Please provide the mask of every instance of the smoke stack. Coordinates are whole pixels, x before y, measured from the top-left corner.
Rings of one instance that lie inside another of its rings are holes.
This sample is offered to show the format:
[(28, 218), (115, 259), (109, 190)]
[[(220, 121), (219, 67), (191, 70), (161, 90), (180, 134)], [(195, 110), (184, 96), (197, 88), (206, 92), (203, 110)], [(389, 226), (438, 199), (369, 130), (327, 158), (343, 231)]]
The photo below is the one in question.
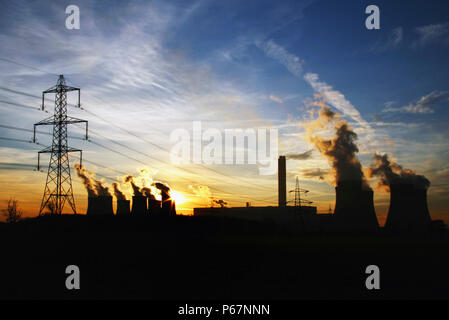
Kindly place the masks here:
[(374, 207), (373, 198), (373, 191), (370, 189), (362, 188), (362, 181), (356, 180), (349, 180), (347, 181), (340, 181), (335, 189), (336, 189), (336, 200), (334, 216), (336, 225), (339, 229), (356, 230), (364, 229), (365, 230), (373, 230), (379, 227)]
[(280, 156), (278, 160), (278, 203), (279, 207), (286, 207), (286, 157), (284, 156)]
[(131, 214), (130, 209), (130, 202), (129, 200), (119, 199), (117, 201), (117, 208), (116, 215), (129, 215)]
[(395, 232), (424, 232), (429, 230), (431, 224), (431, 220), (427, 205), (427, 189), (423, 188), (423, 189), (418, 188), (412, 184), (390, 184), (390, 206), (385, 228)]
[(146, 215), (147, 211), (147, 197), (143, 196), (138, 196), (136, 195), (132, 197), (132, 209), (131, 214), (134, 215), (138, 216), (142, 216)]
[(160, 215), (161, 213), (161, 201), (155, 199), (149, 198), (148, 199), (148, 208), (149, 214), (154, 215)]

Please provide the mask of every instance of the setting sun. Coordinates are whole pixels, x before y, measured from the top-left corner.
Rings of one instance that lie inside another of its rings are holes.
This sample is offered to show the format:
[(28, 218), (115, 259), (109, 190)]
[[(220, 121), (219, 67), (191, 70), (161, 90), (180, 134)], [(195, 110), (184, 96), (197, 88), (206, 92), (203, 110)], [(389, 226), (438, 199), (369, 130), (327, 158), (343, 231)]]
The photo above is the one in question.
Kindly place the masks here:
[(171, 198), (174, 199), (176, 204), (178, 205), (186, 202), (187, 200), (182, 194), (176, 191), (173, 190), (169, 193), (171, 194)]

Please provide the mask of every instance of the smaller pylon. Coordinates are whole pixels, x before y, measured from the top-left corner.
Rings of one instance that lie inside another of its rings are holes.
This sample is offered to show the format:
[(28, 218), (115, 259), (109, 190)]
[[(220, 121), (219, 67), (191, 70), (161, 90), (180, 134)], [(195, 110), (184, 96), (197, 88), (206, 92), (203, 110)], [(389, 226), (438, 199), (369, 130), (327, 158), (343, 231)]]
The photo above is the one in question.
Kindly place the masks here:
[(312, 201), (301, 199), (301, 192), (303, 193), (307, 193), (310, 191), (300, 188), (299, 183), (299, 179), (300, 178), (296, 177), (296, 183), (295, 188), (294, 190), (290, 190), (289, 192), (293, 192), (295, 193), (294, 206), (295, 213), (295, 217), (300, 219), (301, 223), (301, 225), (305, 231), (305, 224), (302, 209), (302, 203), (312, 204)]

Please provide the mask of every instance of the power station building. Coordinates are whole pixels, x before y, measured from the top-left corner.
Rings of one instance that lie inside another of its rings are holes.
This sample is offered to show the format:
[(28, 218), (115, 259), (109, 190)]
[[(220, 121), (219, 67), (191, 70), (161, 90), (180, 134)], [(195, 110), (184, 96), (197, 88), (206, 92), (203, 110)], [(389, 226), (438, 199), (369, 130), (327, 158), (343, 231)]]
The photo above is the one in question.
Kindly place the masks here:
[(318, 231), (322, 226), (328, 224), (323, 220), (329, 219), (329, 215), (318, 215), (316, 206), (301, 206), (299, 207), (287, 205), (286, 160), (286, 156), (280, 156), (278, 160), (278, 206), (270, 206), (256, 207), (250, 206), (225, 208), (227, 207), (216, 207), (194, 208), (194, 216), (203, 216), (226, 217), (243, 219), (252, 221), (269, 222), (280, 225), (296, 227), (300, 225), (310, 231)]

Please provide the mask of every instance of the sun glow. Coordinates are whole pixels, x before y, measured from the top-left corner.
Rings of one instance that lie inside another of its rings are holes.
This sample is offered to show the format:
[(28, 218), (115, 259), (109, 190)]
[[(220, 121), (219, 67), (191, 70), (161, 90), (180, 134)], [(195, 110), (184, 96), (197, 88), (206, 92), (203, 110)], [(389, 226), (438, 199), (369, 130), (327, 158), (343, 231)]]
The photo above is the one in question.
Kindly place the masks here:
[(184, 203), (188, 200), (184, 195), (176, 191), (172, 190), (171, 190), (170, 194), (172, 199), (174, 199), (177, 206), (178, 205)]

